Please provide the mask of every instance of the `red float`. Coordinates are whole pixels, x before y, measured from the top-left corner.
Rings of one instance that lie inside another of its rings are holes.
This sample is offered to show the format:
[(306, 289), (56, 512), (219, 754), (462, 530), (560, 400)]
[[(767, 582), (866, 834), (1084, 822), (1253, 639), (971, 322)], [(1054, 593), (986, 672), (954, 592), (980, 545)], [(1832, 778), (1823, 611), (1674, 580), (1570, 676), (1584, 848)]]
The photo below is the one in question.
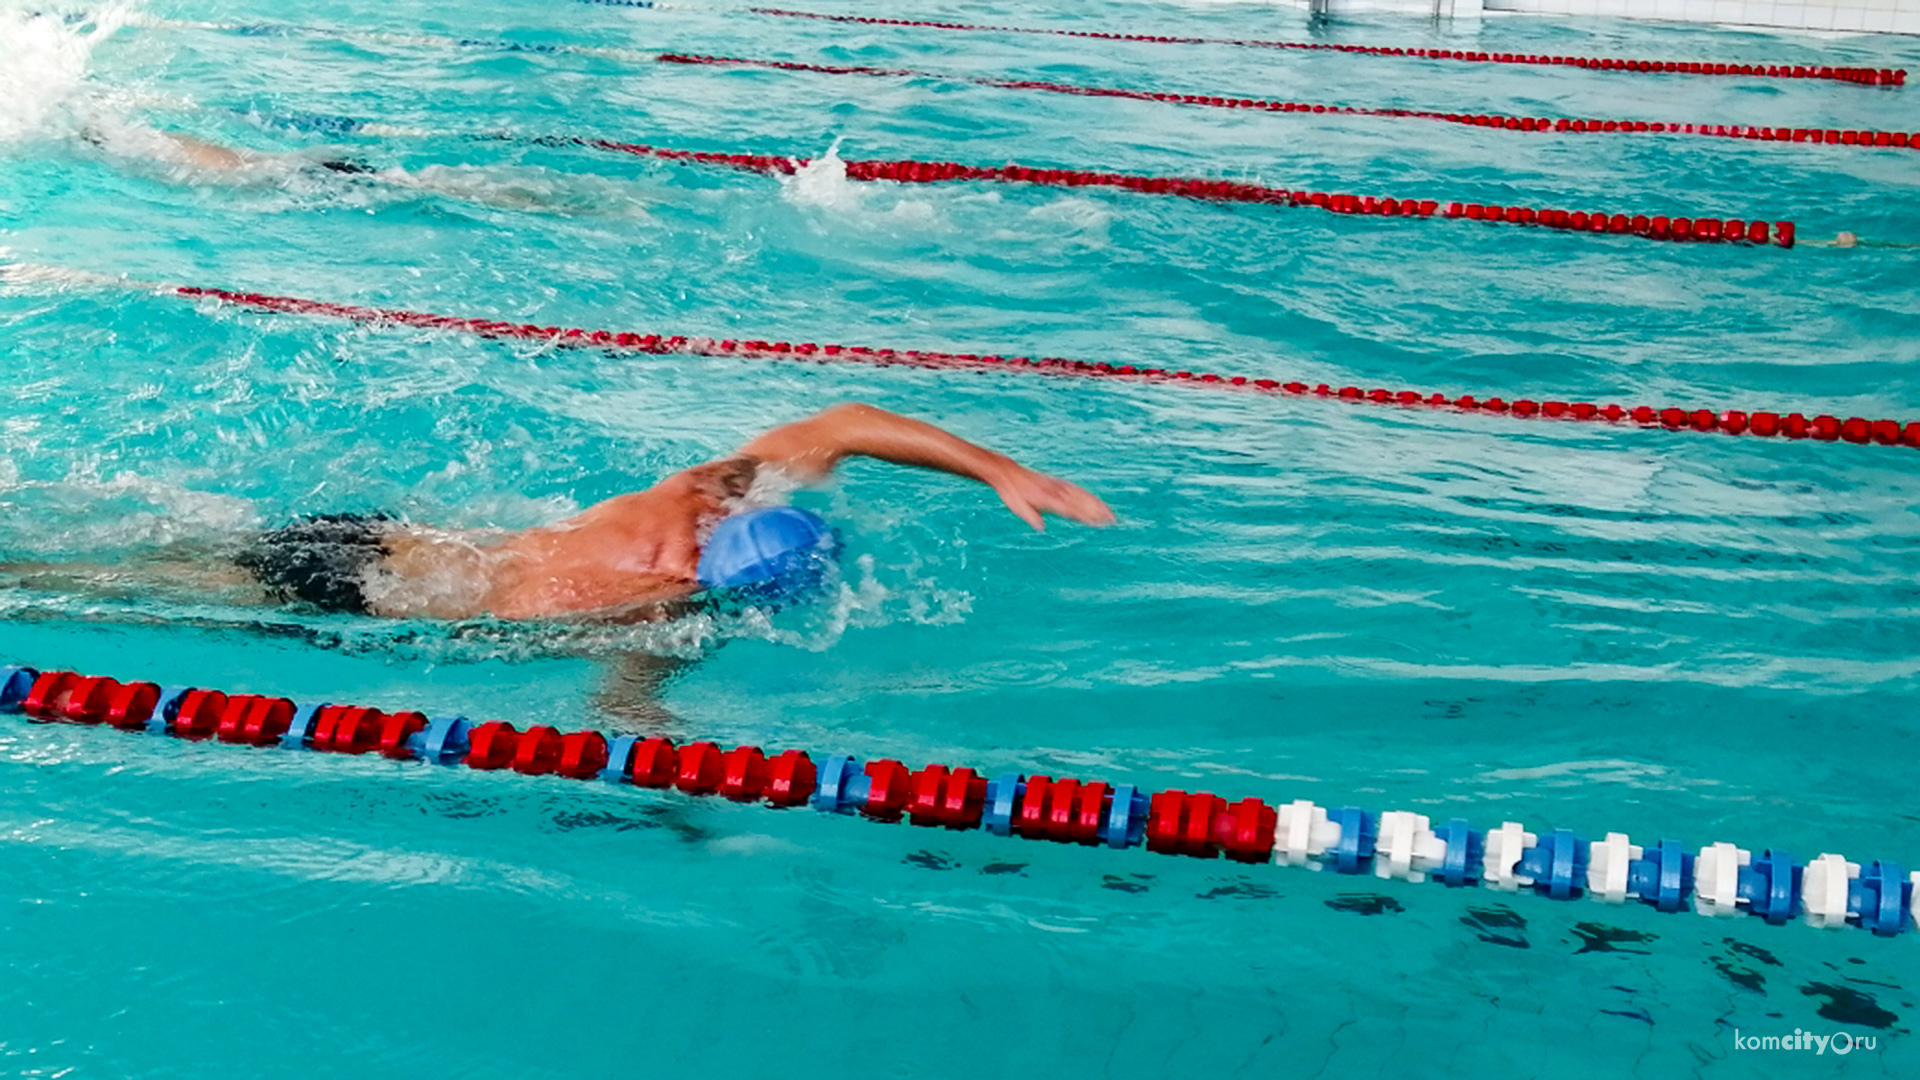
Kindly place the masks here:
[(532, 725), (520, 734), (516, 740), (510, 766), (514, 771), (527, 775), (544, 775), (553, 771), (558, 764), (562, 746), (562, 735), (555, 727), (548, 725)]
[(494, 770), (506, 768), (514, 761), (519, 735), (514, 725), (500, 721), (490, 721), (472, 728), (469, 733), (469, 751), (465, 761), (469, 768), (484, 770)]
[(724, 797), (738, 801), (751, 801), (759, 798), (767, 783), (767, 764), (763, 753), (758, 747), (742, 745), (722, 756), (722, 778), (718, 791)]
[(1214, 819), (1224, 807), (1224, 800), (1205, 792), (1190, 795), (1177, 789), (1155, 793), (1151, 798), (1146, 833), (1146, 844), (1149, 849), (1164, 854), (1180, 854), (1212, 859), (1219, 853), (1213, 830)]
[(940, 825), (954, 829), (968, 829), (978, 827), (983, 815), (987, 781), (972, 769), (963, 767), (948, 771), (946, 766), (931, 765), (914, 777), (913, 798), (911, 806), (913, 824)]
[(865, 765), (865, 773), (869, 780), (868, 798), (860, 808), (867, 816), (886, 821), (899, 821), (912, 794), (912, 776), (900, 762), (889, 759), (878, 759)]
[(80, 683), (82, 676), (72, 672), (44, 672), (36, 678), (21, 706), (21, 711), (31, 717), (44, 720), (54, 720), (61, 718), (70, 693)]
[(817, 768), (805, 751), (789, 750), (778, 755), (769, 762), (767, 768), (767, 781), (762, 792), (767, 801), (774, 806), (800, 806), (810, 799), (817, 787)]
[(408, 744), (414, 735), (426, 729), (429, 721), (424, 714), (416, 711), (406, 711), (386, 715), (381, 721), (377, 745), (378, 751), (384, 756), (396, 759), (410, 759), (414, 754)]
[(1275, 809), (1254, 798), (1245, 798), (1217, 812), (1213, 822), (1212, 837), (1229, 859), (1251, 863), (1266, 862), (1270, 857), (1274, 848), (1277, 813)]
[(111, 678), (97, 677), (81, 677), (68, 688), (65, 702), (58, 710), (59, 717), (75, 722), (93, 724), (103, 721), (111, 698), (120, 688), (120, 684)]
[(239, 726), (228, 735), (227, 719), (232, 716), (232, 699), (227, 702), (227, 715), (221, 718), (221, 741), (226, 742), (245, 742), (254, 746), (266, 746), (278, 741), (294, 721), (294, 712), (299, 707), (285, 698), (253, 698), (240, 716)]
[(716, 744), (702, 741), (688, 744), (679, 750), (673, 785), (688, 794), (709, 794), (717, 791), (723, 775), (721, 754)]
[(148, 681), (121, 685), (110, 701), (104, 718), (107, 723), (115, 727), (130, 730), (144, 727), (151, 717), (158, 702), (160, 687)]
[(256, 695), (230, 695), (217, 723), (214, 734), (219, 741), (231, 743), (245, 742), (245, 722), (247, 712), (253, 704), (264, 699)]
[(353, 706), (332, 706), (317, 713), (314, 733), (309, 745), (318, 750), (359, 755), (371, 751), (377, 746), (384, 714), (375, 709)]
[(589, 779), (600, 775), (609, 765), (609, 744), (604, 736), (594, 731), (582, 731), (563, 735), (560, 758), (554, 770), (557, 774), (574, 779)]
[(642, 740), (635, 745), (628, 763), (628, 777), (634, 785), (646, 787), (663, 788), (671, 784), (678, 769), (678, 756), (674, 744), (666, 738), (653, 737)]
[(180, 697), (178, 707), (170, 729), (176, 736), (192, 739), (205, 738), (213, 734), (221, 719), (227, 704), (227, 695), (219, 691), (194, 689), (188, 691)]

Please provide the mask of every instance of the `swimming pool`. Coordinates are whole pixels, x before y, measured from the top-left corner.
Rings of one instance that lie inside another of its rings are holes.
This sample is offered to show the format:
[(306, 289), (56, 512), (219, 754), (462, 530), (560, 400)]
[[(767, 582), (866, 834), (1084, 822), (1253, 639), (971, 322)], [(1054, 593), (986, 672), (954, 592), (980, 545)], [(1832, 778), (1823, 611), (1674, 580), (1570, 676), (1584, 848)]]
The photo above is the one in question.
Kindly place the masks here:
[[(326, 699), (1072, 776), (1554, 827), (1898, 860), (1920, 858), (1908, 780), (1916, 689), (1916, 460), (1906, 448), (1698, 434), (1107, 380), (645, 355), (254, 311), (45, 274), (0, 293), (12, 402), (0, 429), (0, 558), (122, 562), (169, 543), (217, 545), (305, 510), (388, 510), (448, 526), (526, 527), (729, 450), (765, 426), (850, 398), (925, 417), (1086, 484), (1116, 507), (1119, 527), (1028, 533), (979, 488), (862, 465), (802, 501), (840, 524), (852, 548), (838, 600), (804, 609), (595, 634), (255, 613), (183, 594), (7, 590), (0, 660)], [(1914, 418), (1915, 249), (1695, 244), (1012, 184), (854, 185), (822, 169), (787, 179), (466, 134), (569, 135), (736, 153), (1026, 164), (1509, 205), (1586, 205), (1798, 224), (1801, 237), (1916, 243), (1915, 153), (1709, 139), (1532, 134), (1384, 118), (1258, 114), (917, 80), (715, 68), (377, 39), (128, 26), (95, 42), (17, 16), (0, 203), (8, 259), (99, 274), (548, 325), (1035, 355), (1369, 387)], [(921, 830), (617, 788), (21, 724), (0, 724), (2, 1048), (10, 1070), (43, 1075), (761, 1073), (827, 1066), (901, 1074), (1258, 1075), (1466, 1072), (1812, 1074), (1909, 1067), (1911, 937), (1810, 929)], [(755, 57), (1365, 106), (1886, 130), (1913, 129), (1903, 90), (963, 33), (553, 2), (538, 6), (149, 4), (143, 17)], [(1911, 66), (1911, 41), (1504, 17), (1443, 28), (1386, 19), (1309, 31), (1300, 12), (1256, 5), (890, 6), (904, 17), (1526, 52)], [(270, 164), (238, 177), (176, 174), (133, 158), (139, 124), (258, 149), (349, 156), (435, 188)], [(1803, 1030), (1876, 1036), (1871, 1053), (1748, 1052), (1734, 1040)], [(389, 134), (301, 131), (298, 115), (371, 119)]]

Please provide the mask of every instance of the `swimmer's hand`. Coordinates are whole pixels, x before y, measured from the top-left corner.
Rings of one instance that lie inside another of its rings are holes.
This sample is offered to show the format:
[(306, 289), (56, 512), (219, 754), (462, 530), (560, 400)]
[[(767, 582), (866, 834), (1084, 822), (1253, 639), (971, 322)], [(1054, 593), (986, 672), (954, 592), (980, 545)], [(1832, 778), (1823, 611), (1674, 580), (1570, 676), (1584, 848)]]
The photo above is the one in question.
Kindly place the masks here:
[(1045, 532), (1044, 514), (1052, 514), (1090, 525), (1104, 527), (1114, 523), (1115, 517), (1110, 508), (1099, 498), (1076, 484), (1030, 469), (1008, 460), (1003, 475), (988, 477), (988, 482), (1010, 510), (1037, 531)]

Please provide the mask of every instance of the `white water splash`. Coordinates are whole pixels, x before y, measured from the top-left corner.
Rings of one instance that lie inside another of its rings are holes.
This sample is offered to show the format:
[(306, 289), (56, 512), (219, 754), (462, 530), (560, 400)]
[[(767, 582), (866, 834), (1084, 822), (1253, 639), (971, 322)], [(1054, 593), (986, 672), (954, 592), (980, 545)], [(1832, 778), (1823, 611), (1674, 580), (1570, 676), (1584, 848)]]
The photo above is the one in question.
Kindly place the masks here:
[(780, 177), (783, 194), (791, 204), (842, 210), (859, 208), (861, 202), (861, 194), (854, 183), (847, 179), (845, 162), (837, 154), (842, 141), (837, 138), (824, 153), (800, 166), (793, 174)]
[(800, 166), (791, 176), (780, 176), (784, 199), (792, 205), (829, 211), (840, 217), (876, 225), (907, 225), (925, 228), (940, 225), (940, 219), (932, 204), (918, 199), (898, 197), (883, 210), (870, 205), (870, 200), (883, 197), (882, 192), (898, 192), (899, 185), (858, 182), (847, 179), (846, 163), (839, 155), (841, 140), (837, 139), (824, 153)]
[(0, 145), (40, 135), (63, 122), (66, 108), (83, 90), (93, 51), (131, 18), (132, 8), (130, 4), (112, 3), (91, 14), (64, 14), (42, 10), (0, 10), (0, 117)]

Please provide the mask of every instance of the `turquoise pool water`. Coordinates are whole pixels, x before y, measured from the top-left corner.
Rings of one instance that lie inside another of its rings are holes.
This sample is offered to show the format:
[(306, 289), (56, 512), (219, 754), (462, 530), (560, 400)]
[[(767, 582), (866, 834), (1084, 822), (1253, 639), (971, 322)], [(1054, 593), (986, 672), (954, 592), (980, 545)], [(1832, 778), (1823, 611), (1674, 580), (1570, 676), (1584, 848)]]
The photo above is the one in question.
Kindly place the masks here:
[[(449, 527), (529, 527), (730, 449), (763, 427), (851, 398), (921, 416), (1087, 485), (1116, 507), (1118, 527), (1027, 533), (983, 488), (861, 464), (802, 500), (840, 523), (852, 547), (840, 596), (814, 608), (607, 633), (254, 612), (179, 590), (5, 589), (0, 660), (437, 711), (1206, 790), (1685, 841), (1920, 861), (1911, 772), (1920, 689), (1920, 460), (1910, 450), (1686, 435), (1072, 380), (608, 355), (221, 308), (44, 273), (0, 291), (9, 404), (0, 420), (0, 558), (121, 566), (171, 543), (215, 548), (305, 510), (390, 510)], [(1260, 115), (967, 87), (353, 40), (27, 19), (16, 4), (0, 24), (0, 243), (9, 260), (109, 275), (586, 327), (1033, 354), (1455, 392), (1917, 417), (1918, 248), (1734, 249), (1004, 185), (850, 185), (828, 173), (791, 181), (462, 135), (576, 134), (725, 152), (925, 158), (1217, 177), (1366, 193), (1798, 220), (1801, 234), (1920, 244), (1919, 155), (1695, 139), (1530, 136), (1408, 121)], [(6, 1071), (44, 1076), (766, 1074), (837, 1068), (884, 1075), (1829, 1075), (1914, 1069), (1913, 938), (1791, 927), (911, 829), (563, 782), (8, 723), (0, 726), (0, 1041)], [(719, 10), (628, 10), (551, 0), (541, 5), (154, 3), (118, 15), (699, 52), (1373, 105), (1910, 131), (1910, 93), (1813, 82), (1675, 78), (826, 25)], [(1300, 11), (1251, 4), (888, 4), (885, 14), (982, 22), (1561, 53), (1920, 67), (1912, 41), (1544, 19), (1351, 22), (1312, 32)], [(272, 163), (224, 176), (144, 161), (155, 128), (263, 151), (355, 157), (389, 173), (368, 180)], [(1735, 1050), (1739, 1037), (1803, 1030), (1877, 1037), (1849, 1056)], [(293, 112), (361, 116), (413, 133), (329, 137), (260, 121)]]

